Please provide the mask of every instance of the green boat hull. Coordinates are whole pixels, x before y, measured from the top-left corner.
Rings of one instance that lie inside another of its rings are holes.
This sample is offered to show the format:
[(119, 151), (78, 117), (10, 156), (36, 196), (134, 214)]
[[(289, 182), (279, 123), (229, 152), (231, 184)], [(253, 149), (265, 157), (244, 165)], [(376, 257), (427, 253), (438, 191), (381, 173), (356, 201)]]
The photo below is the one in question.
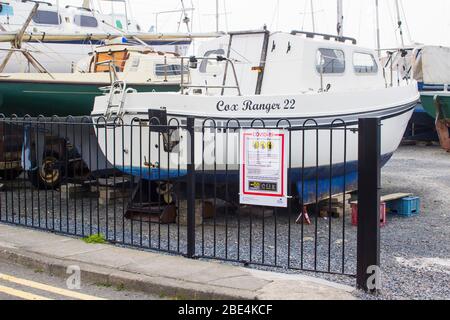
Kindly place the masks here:
[[(103, 93), (100, 88), (106, 86), (103, 84), (84, 84), (62, 83), (24, 82), (0, 81), (0, 113), (6, 116), (10, 116), (14, 114), (20, 117), (27, 115), (34, 116), (51, 116), (56, 115), (61, 117), (68, 116), (83, 116), (90, 115), (93, 108), (95, 97), (102, 95)], [(150, 84), (148, 85), (128, 85), (128, 87), (136, 89), (139, 92), (176, 92), (180, 90), (179, 84)]]
[[(436, 119), (436, 106), (434, 100), (434, 95), (428, 95), (422, 94), (421, 97), (421, 101), (424, 108), (429, 115), (435, 119)], [(442, 115), (444, 119), (450, 119), (450, 95), (441, 95), (437, 94), (439, 98), (439, 100), (443, 114), (444, 115)]]

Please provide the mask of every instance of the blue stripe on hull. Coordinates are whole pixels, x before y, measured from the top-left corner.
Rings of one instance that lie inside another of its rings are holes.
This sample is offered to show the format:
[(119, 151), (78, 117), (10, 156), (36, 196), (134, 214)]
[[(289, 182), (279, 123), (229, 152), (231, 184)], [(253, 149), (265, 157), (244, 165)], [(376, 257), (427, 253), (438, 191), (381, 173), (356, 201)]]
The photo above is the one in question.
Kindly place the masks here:
[[(418, 86), (419, 91), (443, 91), (445, 88), (445, 84), (429, 84), (421, 82), (420, 83), (419, 81)], [(450, 85), (449, 83), (448, 85)]]
[(145, 180), (156, 181), (172, 180), (185, 177), (187, 174), (187, 170), (180, 170), (176, 169), (166, 170), (162, 169), (160, 170), (156, 168), (150, 168), (152, 169), (146, 168), (129, 167), (127, 168), (117, 167), (117, 169), (129, 175), (135, 176)]
[[(317, 199), (321, 199), (328, 198), (330, 194), (330, 173), (331, 175), (331, 195), (338, 194), (345, 192), (357, 190), (358, 178), (358, 161), (352, 161), (345, 165), (342, 163), (333, 165), (330, 172), (330, 166), (324, 166), (316, 168), (306, 168), (303, 170), (300, 168), (294, 168), (289, 170), (289, 181), (296, 187), (296, 191), (299, 196), (301, 201), (306, 204), (315, 203)], [(185, 177), (187, 173), (186, 170), (170, 169), (172, 170), (161, 170), (154, 168), (124, 168), (118, 167), (117, 169), (145, 180), (157, 181), (162, 180), (177, 180)], [(237, 183), (239, 178), (239, 171), (229, 171), (205, 172), (197, 169), (196, 174), (197, 183), (213, 184), (216, 183)], [(392, 158), (392, 153), (381, 157), (382, 167)]]

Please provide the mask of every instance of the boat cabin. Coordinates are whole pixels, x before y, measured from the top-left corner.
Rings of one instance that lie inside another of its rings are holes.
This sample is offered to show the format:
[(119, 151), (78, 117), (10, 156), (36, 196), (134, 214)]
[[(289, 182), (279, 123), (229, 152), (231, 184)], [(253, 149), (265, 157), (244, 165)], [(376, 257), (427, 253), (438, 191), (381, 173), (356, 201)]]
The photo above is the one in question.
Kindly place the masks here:
[[(175, 53), (159, 52), (145, 46), (125, 44), (110, 44), (97, 47), (93, 53), (87, 58), (80, 60), (74, 71), (80, 73), (109, 73), (114, 72), (117, 74), (124, 74), (128, 78), (134, 76), (144, 77), (153, 81), (160, 81), (169, 82), (180, 81), (181, 71), (179, 55)], [(184, 69), (184, 74), (188, 74), (187, 65)]]
[[(354, 39), (318, 34), (299, 32), (286, 33), (282, 32), (270, 33), (266, 30), (234, 33), (206, 42), (200, 49), (198, 56), (190, 61), (191, 66), (197, 64), (196, 69), (191, 71), (192, 85), (185, 87), (193, 94), (240, 94), (244, 95), (261, 94), (283, 94), (336, 91), (343, 91), (385, 87), (385, 83), (382, 70), (374, 50), (359, 47)], [(197, 88), (206, 84), (209, 88)]]
[[(33, 32), (70, 32), (92, 33), (107, 32), (112, 33), (117, 32), (118, 29), (127, 32), (141, 32), (140, 26), (128, 16), (128, 10), (125, 0), (102, 0), (94, 7), (94, 1), (85, 2), (89, 5), (77, 6), (68, 5), (63, 6), (54, 1), (48, 0), (44, 1), (28, 0), (14, 0), (6, 2), (0, 1), (0, 28), (4, 31), (15, 31), (20, 29), (26, 21), (36, 3), (39, 3), (38, 10), (31, 20), (29, 29)], [(105, 11), (112, 6), (105, 4), (112, 3), (114, 8), (118, 8), (118, 11)]]

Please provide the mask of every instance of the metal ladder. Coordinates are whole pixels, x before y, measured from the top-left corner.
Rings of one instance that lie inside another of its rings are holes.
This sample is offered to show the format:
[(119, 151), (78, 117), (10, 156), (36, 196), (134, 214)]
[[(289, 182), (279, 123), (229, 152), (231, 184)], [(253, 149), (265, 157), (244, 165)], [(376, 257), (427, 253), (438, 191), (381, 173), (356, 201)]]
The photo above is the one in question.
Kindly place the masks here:
[[(109, 94), (108, 105), (104, 115), (107, 120), (110, 120), (113, 116), (118, 117), (122, 117), (124, 114), (123, 108), (125, 103), (127, 93), (136, 93), (137, 91), (131, 88), (127, 88), (126, 82), (121, 80), (115, 80), (112, 84), (109, 90)], [(120, 96), (117, 103), (114, 103), (116, 94)]]

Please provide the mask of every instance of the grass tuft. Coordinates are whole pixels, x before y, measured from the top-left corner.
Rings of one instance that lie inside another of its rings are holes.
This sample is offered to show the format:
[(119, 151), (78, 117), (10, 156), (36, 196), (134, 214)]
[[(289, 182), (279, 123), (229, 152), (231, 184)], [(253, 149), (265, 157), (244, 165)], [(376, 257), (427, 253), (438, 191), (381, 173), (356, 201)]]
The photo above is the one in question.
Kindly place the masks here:
[(96, 234), (88, 237), (86, 237), (82, 239), (85, 243), (92, 244), (106, 244), (107, 242), (105, 237), (101, 234)]

